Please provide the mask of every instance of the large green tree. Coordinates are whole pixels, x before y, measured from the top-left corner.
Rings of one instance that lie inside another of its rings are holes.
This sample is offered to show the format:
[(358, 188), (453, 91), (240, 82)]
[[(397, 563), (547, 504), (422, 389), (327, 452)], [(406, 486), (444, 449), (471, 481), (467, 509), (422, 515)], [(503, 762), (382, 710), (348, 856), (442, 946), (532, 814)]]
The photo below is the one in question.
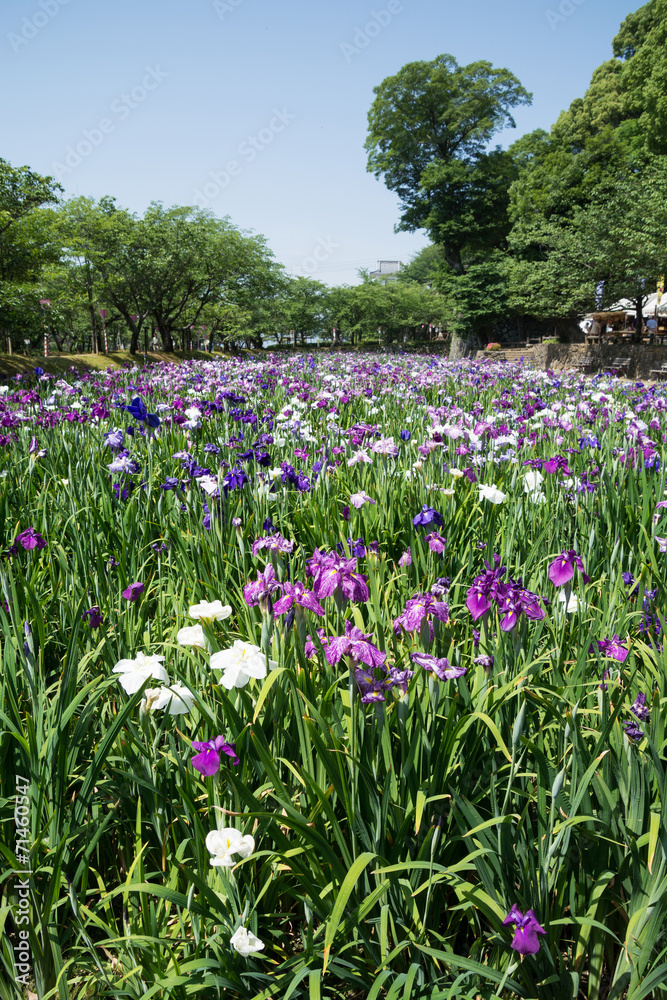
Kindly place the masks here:
[[(368, 115), (368, 169), (378, 177), (382, 176), (388, 188), (399, 194), (401, 210), (399, 230), (425, 229), (434, 243), (440, 246), (446, 267), (445, 280), (448, 294), (456, 300), (457, 283), (460, 279), (462, 301), (467, 299), (471, 282), (466, 276), (471, 265), (479, 265), (480, 257), (503, 246), (510, 227), (508, 215), (509, 187), (517, 175), (513, 157), (499, 148), (489, 149), (489, 142), (502, 130), (515, 125), (511, 110), (531, 102), (531, 96), (508, 69), (495, 69), (485, 60), (461, 67), (451, 55), (441, 55), (431, 62), (410, 63), (374, 89), (376, 96)], [(463, 308), (457, 311), (462, 314), (461, 333), (468, 322), (474, 323), (474, 310)]]
[(368, 169), (378, 177), (382, 176), (387, 187), (398, 194), (402, 206), (398, 230), (426, 229), (433, 241), (442, 247), (447, 264), (457, 273), (465, 271), (464, 253), (495, 245), (506, 230), (507, 191), (512, 159), (499, 149), (489, 150), (489, 141), (502, 129), (514, 126), (511, 109), (530, 102), (531, 96), (507, 69), (495, 69), (485, 60), (461, 68), (451, 55), (441, 55), (431, 62), (412, 62), (374, 88), (375, 98), (368, 115)]

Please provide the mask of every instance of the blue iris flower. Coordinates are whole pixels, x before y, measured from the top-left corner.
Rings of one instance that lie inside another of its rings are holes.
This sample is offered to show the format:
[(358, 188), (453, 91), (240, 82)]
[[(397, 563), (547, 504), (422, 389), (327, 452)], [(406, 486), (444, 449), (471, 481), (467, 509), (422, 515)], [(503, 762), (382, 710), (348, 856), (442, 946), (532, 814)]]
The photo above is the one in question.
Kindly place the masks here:
[(136, 396), (132, 400), (131, 404), (123, 407), (133, 418), (141, 422), (145, 421), (150, 428), (157, 429), (160, 425), (160, 418), (155, 414), (149, 413), (145, 405), (140, 397)]

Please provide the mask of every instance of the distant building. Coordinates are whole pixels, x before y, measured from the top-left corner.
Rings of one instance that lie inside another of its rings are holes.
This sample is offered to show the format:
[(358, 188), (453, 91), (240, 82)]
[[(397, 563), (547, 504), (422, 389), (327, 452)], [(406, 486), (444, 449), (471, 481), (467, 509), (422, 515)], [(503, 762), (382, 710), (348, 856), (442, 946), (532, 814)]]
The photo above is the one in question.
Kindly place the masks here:
[(399, 273), (402, 267), (402, 262), (398, 261), (381, 260), (377, 262), (377, 269), (370, 272), (370, 278), (384, 282), (391, 281), (396, 281)]

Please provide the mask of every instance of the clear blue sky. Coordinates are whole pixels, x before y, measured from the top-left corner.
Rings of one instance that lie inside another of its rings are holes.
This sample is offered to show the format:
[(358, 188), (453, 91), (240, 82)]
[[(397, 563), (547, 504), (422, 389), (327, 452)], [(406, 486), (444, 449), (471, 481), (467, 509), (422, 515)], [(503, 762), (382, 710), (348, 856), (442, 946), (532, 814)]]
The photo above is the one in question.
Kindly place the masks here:
[(532, 107), (518, 109), (516, 130), (498, 136), (504, 144), (537, 127), (548, 128), (575, 97), (583, 95), (595, 67), (611, 56), (611, 41), (625, 15), (643, 5), (631, 0), (354, 0), (3, 0), (0, 11), (1, 158), (46, 174), (60, 174), (67, 195), (115, 196), (119, 205), (141, 213), (152, 199), (166, 205), (199, 203), (244, 229), (265, 235), (274, 254), (290, 273), (308, 274), (329, 284), (356, 283), (359, 266), (374, 267), (376, 259), (408, 259), (428, 242), (423, 234), (395, 234), (398, 199), (366, 171), (366, 118), (375, 86), (407, 63), (449, 53), (462, 65), (481, 59), (511, 70), (534, 96)]

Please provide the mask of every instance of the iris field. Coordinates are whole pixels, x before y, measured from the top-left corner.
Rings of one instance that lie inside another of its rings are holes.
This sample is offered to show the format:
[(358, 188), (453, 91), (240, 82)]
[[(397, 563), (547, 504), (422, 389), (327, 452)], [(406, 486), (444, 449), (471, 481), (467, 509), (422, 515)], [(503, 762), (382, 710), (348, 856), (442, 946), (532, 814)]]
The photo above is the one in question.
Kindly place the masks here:
[(0, 389), (0, 521), (1, 525), (0, 818), (0, 998), (152, 998), (430, 998), (657, 998), (667, 998), (666, 663), (663, 637), (667, 562), (667, 387), (531, 370), (510, 364), (357, 354), (248, 357), (89, 374), (17, 376)]

